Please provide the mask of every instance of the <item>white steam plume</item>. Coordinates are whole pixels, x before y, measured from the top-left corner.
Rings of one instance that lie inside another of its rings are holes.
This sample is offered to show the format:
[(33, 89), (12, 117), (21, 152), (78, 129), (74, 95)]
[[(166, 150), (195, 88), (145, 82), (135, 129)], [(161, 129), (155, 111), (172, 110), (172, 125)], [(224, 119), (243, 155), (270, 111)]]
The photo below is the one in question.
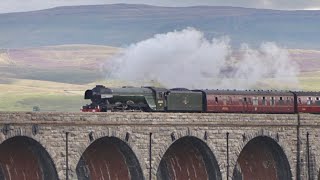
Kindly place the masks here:
[[(128, 82), (140, 83), (151, 82), (157, 82), (168, 88), (176, 87), (195, 88), (221, 88), (242, 89), (261, 88), (261, 86), (272, 82), (271, 89), (285, 88), (298, 89), (298, 83), (297, 76), (299, 72), (298, 66), (289, 57), (288, 51), (279, 47), (274, 43), (262, 43), (259, 49), (251, 49), (247, 44), (243, 44), (239, 50), (233, 52), (229, 42), (229, 38), (225, 37), (209, 40), (205, 38), (203, 33), (192, 28), (188, 28), (181, 31), (177, 31), (156, 35), (152, 38), (137, 43), (130, 46), (104, 64), (103, 69), (108, 74), (108, 78), (124, 80)], [(267, 79), (268, 83), (265, 83)]]

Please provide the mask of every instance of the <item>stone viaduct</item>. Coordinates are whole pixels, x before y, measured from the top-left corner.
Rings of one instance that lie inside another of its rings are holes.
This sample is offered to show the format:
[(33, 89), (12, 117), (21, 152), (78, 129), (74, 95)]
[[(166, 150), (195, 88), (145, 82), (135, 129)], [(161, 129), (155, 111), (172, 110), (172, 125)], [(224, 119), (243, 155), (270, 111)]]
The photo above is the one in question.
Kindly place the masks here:
[(238, 180), (243, 179), (255, 179), (264, 180), (279, 179), (308, 180), (319, 179), (320, 157), (320, 115), (307, 114), (226, 114), (190, 113), (142, 113), (138, 112), (118, 113), (55, 113), (21, 112), (0, 112), (0, 179), (21, 180), (26, 179), (31, 180), (77, 179), (81, 180), (94, 179), (111, 179), (158, 180), (173, 179), (177, 180), (196, 179)]

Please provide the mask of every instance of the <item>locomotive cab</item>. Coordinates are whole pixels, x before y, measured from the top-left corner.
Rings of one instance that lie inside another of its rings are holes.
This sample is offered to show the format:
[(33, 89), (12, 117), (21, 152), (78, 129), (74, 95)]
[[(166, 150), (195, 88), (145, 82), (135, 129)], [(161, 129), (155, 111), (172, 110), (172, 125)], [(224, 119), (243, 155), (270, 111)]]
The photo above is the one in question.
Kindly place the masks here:
[(166, 94), (168, 90), (164, 88), (148, 87), (144, 87), (149, 89), (152, 90), (153, 94), (156, 108), (155, 107), (155, 111), (162, 112), (160, 111), (165, 111), (165, 109), (167, 105), (166, 100), (166, 95), (168, 94)]

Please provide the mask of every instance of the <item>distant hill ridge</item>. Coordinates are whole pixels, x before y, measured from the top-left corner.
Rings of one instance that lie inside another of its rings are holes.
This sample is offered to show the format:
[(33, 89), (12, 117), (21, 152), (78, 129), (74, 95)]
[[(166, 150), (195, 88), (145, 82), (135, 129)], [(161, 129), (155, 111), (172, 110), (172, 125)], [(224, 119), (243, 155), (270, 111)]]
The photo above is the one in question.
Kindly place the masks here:
[(121, 47), (152, 37), (154, 34), (163, 33), (175, 30), (179, 30), (189, 27), (194, 27), (204, 32), (208, 38), (217, 37), (226, 35), (230, 37), (233, 45), (237, 46), (242, 43), (248, 43), (254, 46), (258, 46), (261, 42), (272, 41), (289, 48), (315, 49), (319, 49), (320, 45), (320, 38), (319, 34), (320, 26), (320, 11), (286, 11), (262, 9), (256, 9), (233, 7), (196, 6), (190, 7), (164, 7), (144, 5), (124, 4), (114, 4), (110, 5), (69, 6), (29, 12), (0, 14), (0, 48), (17, 48), (34, 47), (67, 44), (84, 44), (107, 45)]

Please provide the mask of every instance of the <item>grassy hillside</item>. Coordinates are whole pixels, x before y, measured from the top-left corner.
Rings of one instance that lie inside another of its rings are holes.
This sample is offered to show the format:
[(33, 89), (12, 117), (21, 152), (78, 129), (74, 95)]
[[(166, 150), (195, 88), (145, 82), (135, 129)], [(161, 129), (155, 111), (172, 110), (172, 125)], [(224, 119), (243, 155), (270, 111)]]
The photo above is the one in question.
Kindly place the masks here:
[(99, 66), (118, 51), (119, 48), (104, 46), (80, 45), (65, 45), (63, 46), (56, 46), (36, 48), (31, 48), (7, 50), (6, 52), (0, 53), (0, 79), (8, 78), (15, 79), (26, 79), (47, 81), (68, 83), (75, 84), (84, 84), (92, 82), (98, 79), (104, 78), (104, 74), (99, 73)]
[(86, 103), (83, 99), (83, 91), (88, 87), (79, 85), (58, 83), (45, 81), (29, 80), (18, 80), (12, 79), (10, 84), (0, 84), (0, 111), (32, 111), (33, 107), (36, 106), (40, 107), (40, 111), (79, 111), (81, 106)]

